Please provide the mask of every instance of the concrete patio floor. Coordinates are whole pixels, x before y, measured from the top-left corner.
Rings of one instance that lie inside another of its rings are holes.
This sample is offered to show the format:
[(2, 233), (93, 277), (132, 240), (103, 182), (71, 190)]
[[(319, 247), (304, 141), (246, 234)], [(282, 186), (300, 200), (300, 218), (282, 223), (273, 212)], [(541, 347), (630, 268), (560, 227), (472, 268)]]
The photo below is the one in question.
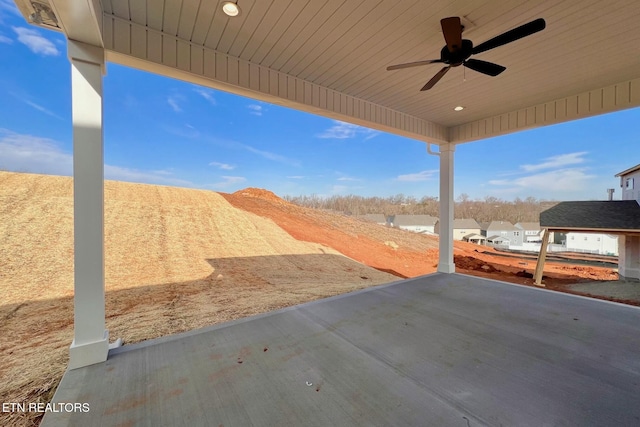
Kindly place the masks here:
[(89, 403), (89, 413), (47, 413), (41, 426), (344, 426), (477, 426), (640, 425), (640, 308), (457, 274), (434, 274), (309, 303), (246, 319), (111, 350), (108, 361), (66, 373), (52, 401)]

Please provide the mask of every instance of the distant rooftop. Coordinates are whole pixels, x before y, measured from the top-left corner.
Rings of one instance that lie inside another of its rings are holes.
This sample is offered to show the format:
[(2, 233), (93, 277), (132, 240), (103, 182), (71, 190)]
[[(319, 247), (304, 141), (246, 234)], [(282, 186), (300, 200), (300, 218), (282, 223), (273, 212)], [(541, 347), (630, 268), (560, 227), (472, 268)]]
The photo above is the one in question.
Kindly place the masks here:
[(533, 230), (537, 231), (540, 230), (540, 223), (538, 222), (520, 222), (515, 224), (515, 227), (518, 228), (525, 230)]
[(636, 200), (618, 200), (616, 201), (582, 201), (562, 202), (540, 214), (540, 225), (546, 228), (572, 230), (589, 230), (615, 232), (628, 231), (640, 233), (640, 206)]
[(487, 228), (487, 230), (496, 230), (505, 231), (520, 230), (514, 226), (511, 222), (507, 221), (492, 221)]
[(624, 171), (623, 171), (615, 175), (615, 177), (620, 177), (625, 176), (632, 173), (640, 170), (640, 164), (637, 165)]
[(454, 219), (453, 227), (454, 229), (458, 229), (475, 228), (480, 229), (479, 225), (475, 219)]
[(438, 221), (437, 217), (426, 215), (413, 215), (399, 214), (392, 217), (393, 224), (396, 226), (433, 226)]
[(367, 214), (363, 215), (359, 215), (357, 216), (358, 218), (379, 223), (386, 223), (386, 218), (384, 214)]

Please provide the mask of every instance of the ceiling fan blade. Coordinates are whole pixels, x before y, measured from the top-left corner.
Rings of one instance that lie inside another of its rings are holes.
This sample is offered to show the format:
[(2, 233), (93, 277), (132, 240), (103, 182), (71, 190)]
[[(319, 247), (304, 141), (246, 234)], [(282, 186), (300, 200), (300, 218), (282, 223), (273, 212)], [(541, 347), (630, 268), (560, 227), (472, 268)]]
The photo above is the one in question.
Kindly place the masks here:
[(506, 70), (506, 67), (493, 63), (485, 61), (473, 59), (469, 59), (464, 62), (464, 66), (478, 72), (491, 76), (496, 76)]
[(427, 65), (433, 63), (440, 63), (444, 62), (440, 59), (435, 59), (437, 60), (428, 60), (418, 61), (409, 63), (399, 64), (386, 67), (388, 71), (407, 68), (418, 66)]
[(431, 89), (447, 72), (447, 71), (452, 67), (448, 66), (447, 67), (443, 67), (438, 73), (436, 73), (432, 79), (428, 81), (422, 89), (421, 87), (421, 91), (425, 91)]
[(462, 40), (462, 27), (461, 22), (459, 17), (449, 17), (441, 20), (441, 24), (442, 30), (449, 52), (453, 53), (457, 51), (461, 48)]
[(477, 54), (509, 43), (543, 30), (546, 26), (545, 19), (540, 18), (508, 31), (482, 43), (473, 48), (472, 54)]

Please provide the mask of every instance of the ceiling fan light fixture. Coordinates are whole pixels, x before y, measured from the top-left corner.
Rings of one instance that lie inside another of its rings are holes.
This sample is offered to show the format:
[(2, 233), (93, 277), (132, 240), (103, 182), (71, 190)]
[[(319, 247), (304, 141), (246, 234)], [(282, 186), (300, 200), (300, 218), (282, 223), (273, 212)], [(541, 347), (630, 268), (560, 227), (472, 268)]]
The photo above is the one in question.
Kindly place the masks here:
[(222, 9), (225, 14), (231, 17), (235, 17), (239, 15), (240, 13), (240, 9), (236, 2), (228, 1), (226, 1), (222, 3)]
[(452, 109), (455, 111), (461, 111), (465, 108), (462, 106), (457, 106)]

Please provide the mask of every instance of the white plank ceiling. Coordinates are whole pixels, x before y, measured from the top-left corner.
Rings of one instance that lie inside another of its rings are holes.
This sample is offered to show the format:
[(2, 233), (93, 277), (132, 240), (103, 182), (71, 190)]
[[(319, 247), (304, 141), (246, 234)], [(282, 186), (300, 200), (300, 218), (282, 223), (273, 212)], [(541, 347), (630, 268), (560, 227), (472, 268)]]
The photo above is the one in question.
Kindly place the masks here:
[[(233, 19), (224, 14), (217, 0), (110, 0), (78, 2), (71, 0), (49, 0), (59, 16), (63, 31), (70, 37), (81, 34), (77, 16), (86, 15), (83, 25), (87, 26), (93, 15), (109, 60), (205, 85), (431, 142), (463, 142), (640, 105), (640, 0), (577, 0), (573, 1), (469, 0), (238, 0), (242, 13)], [(469, 23), (463, 35), (476, 45), (500, 33), (540, 17), (545, 19), (548, 27), (544, 31), (473, 57), (503, 65), (508, 70), (494, 78), (460, 67), (454, 68), (432, 89), (421, 93), (419, 89), (440, 69), (441, 63), (387, 72), (385, 67), (397, 63), (439, 58), (444, 42), (439, 19), (450, 16), (463, 16)], [(15, 0), (25, 14), (29, 10), (28, 0)], [(462, 112), (452, 110), (457, 104), (466, 107)]]

